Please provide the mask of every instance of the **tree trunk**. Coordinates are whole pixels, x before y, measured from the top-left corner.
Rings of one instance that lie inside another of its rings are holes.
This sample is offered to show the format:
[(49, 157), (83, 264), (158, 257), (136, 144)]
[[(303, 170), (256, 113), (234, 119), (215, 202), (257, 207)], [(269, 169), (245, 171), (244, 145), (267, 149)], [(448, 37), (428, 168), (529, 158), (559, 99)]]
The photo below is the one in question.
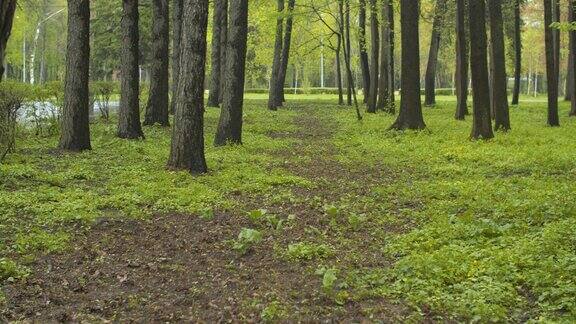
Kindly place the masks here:
[(396, 86), (395, 63), (395, 28), (394, 5), (394, 0), (388, 0), (389, 10), (388, 9), (389, 21), (388, 19), (389, 27), (389, 32), (390, 38), (389, 42), (390, 44), (389, 65), (390, 65), (389, 69), (390, 79), (389, 77), (390, 85), (389, 91), (390, 97), (390, 113), (395, 113), (395, 92)]
[(220, 95), (222, 84), (221, 80), (222, 72), (222, 66), (223, 62), (222, 59), (225, 45), (222, 41), (224, 34), (223, 30), (227, 28), (227, 26), (222, 24), (223, 21), (227, 21), (227, 0), (214, 0), (214, 7), (212, 33), (211, 69), (210, 88), (208, 102), (208, 106), (213, 107), (218, 107), (220, 102)]
[(90, 49), (90, 7), (89, 0), (70, 0), (67, 2), (68, 8), (68, 35), (66, 61), (66, 73), (64, 89), (64, 100), (61, 124), (61, 134), (58, 147), (63, 150), (76, 151), (91, 150), (89, 123), (89, 71)]
[(381, 16), (383, 20), (380, 26), (380, 72), (378, 90), (378, 99), (377, 108), (390, 113), (389, 77), (389, 65), (390, 43), (388, 21), (388, 9), (389, 11), (388, 2), (390, 0), (386, 0), (381, 2)]
[(409, 0), (401, 0), (401, 44), (402, 48), (401, 81), (401, 104), (399, 116), (391, 128), (398, 130), (410, 129), (417, 130), (424, 129), (426, 126), (423, 119), (420, 91), (420, 63), (419, 40), (419, 1)]
[(520, 0), (515, 0), (514, 15), (514, 43), (515, 61), (514, 82), (514, 86), (512, 100), (512, 105), (519, 105), (519, 100), (520, 92), (522, 65), (522, 48), (521, 25)]
[(139, 19), (138, 6), (138, 0), (123, 0), (123, 15), (121, 23), (123, 37), (122, 42), (121, 73), (121, 92), (120, 105), (118, 115), (118, 125), (117, 136), (121, 138), (130, 139), (145, 138), (141, 127), (140, 118), (139, 95), (139, 32), (138, 23)]
[[(569, 82), (570, 86), (571, 98), (571, 105), (570, 116), (576, 116), (576, 31), (573, 30), (569, 32), (570, 41), (570, 45), (569, 54), (572, 62), (569, 73), (570, 78)], [(570, 21), (572, 24), (576, 23), (576, 0), (569, 0)]]
[(176, 102), (176, 106), (170, 156), (168, 162), (168, 168), (179, 170), (188, 170), (192, 173), (197, 174), (207, 172), (207, 168), (204, 150), (204, 86), (206, 51), (206, 40), (208, 13), (208, 0), (184, 0), (181, 48), (182, 56)]
[(367, 111), (370, 113), (376, 113), (376, 110), (378, 93), (379, 75), (377, 71), (379, 71), (379, 48), (380, 44), (379, 33), (379, 25), (377, 9), (377, 0), (370, 0), (370, 9), (371, 15), (370, 19), (371, 31), (371, 65), (370, 69), (373, 71), (370, 82), (370, 89), (369, 94), (368, 107)]
[(0, 83), (4, 75), (5, 71), (4, 61), (6, 53), (7, 43), (11, 33), (16, 6), (16, 0), (2, 0), (0, 3)]
[[(349, 53), (350, 48), (345, 45), (350, 45), (348, 37), (348, 41), (344, 40), (344, 55), (346, 72), (348, 79), (347, 78), (348, 83), (349, 91), (352, 95), (354, 102), (356, 114), (358, 120), (362, 120), (362, 116), (360, 112), (355, 89), (354, 80), (352, 74), (350, 58), (350, 51)], [(340, 21), (344, 21), (345, 17), (344, 16), (342, 1), (344, 0), (339, 0), (339, 13)], [(349, 10), (349, 2), (347, 2), (347, 7)], [(347, 34), (350, 33), (348, 29)]]
[(173, 10), (172, 14), (173, 20), (173, 34), (172, 45), (173, 49), (172, 58), (172, 97), (170, 109), (171, 114), (175, 112), (175, 106), (179, 79), (180, 69), (180, 50), (182, 22), (183, 0), (173, 0)]
[[(345, 12), (344, 27), (345, 29), (344, 38), (345, 36), (344, 43), (345, 48), (344, 53), (345, 57), (345, 61), (350, 62), (351, 60), (351, 47), (350, 24), (350, 0), (345, 0)], [(353, 77), (351, 69), (347, 64), (347, 70), (346, 68), (347, 74), (347, 104), (352, 107), (352, 92), (356, 90), (352, 86), (353, 81)], [(352, 82), (349, 81), (352, 80)]]
[(224, 89), (222, 107), (215, 142), (216, 147), (228, 144), (242, 144), (242, 126), (244, 83), (245, 81), (245, 69), (247, 42), (248, 24), (248, 0), (230, 0), (229, 32), (226, 53), (226, 70), (224, 82)]
[(368, 103), (369, 94), (370, 88), (370, 81), (371, 75), (370, 71), (369, 60), (367, 51), (366, 30), (366, 0), (359, 0), (359, 39), (360, 61), (360, 65), (363, 79), (364, 99), (364, 103)]
[[(572, 83), (574, 79), (573, 72), (574, 74), (574, 61), (573, 56), (569, 53), (568, 58), (567, 73), (566, 80), (565, 97), (565, 101), (571, 101), (573, 94), (572, 90), (574, 86)], [(575, 18), (574, 13), (571, 9), (571, 1), (573, 0), (568, 0), (569, 7), (568, 14), (568, 22), (573, 22)], [(574, 40), (571, 36), (571, 32), (569, 32), (569, 52), (570, 52), (573, 45)]]
[(456, 82), (456, 86), (457, 106), (455, 115), (455, 119), (460, 120), (464, 120), (465, 116), (469, 114), (467, 103), (468, 97), (468, 87), (469, 77), (468, 73), (469, 69), (468, 50), (468, 43), (466, 29), (466, 0), (457, 0), (456, 43), (456, 74), (455, 78)]
[(446, 10), (446, 0), (437, 0), (436, 4), (434, 21), (432, 30), (431, 41), (425, 78), (425, 106), (433, 106), (436, 104), (435, 95), (436, 69), (437, 71), (439, 48), (440, 50), (441, 31)]
[(545, 40), (546, 64), (547, 80), (548, 102), (548, 126), (559, 126), (558, 105), (558, 79), (556, 75), (555, 44), (554, 28), (550, 27), (553, 21), (553, 5), (552, 0), (544, 0), (544, 18)]
[[(559, 95), (560, 70), (560, 58), (561, 36), (560, 31), (557, 27), (553, 29), (554, 49), (554, 58), (555, 78), (558, 85), (558, 89), (557, 90)], [(552, 0), (553, 4), (553, 22), (560, 22), (560, 0)]]
[(335, 52), (336, 60), (336, 80), (338, 91), (339, 101), (339, 105), (344, 105), (343, 91), (342, 78), (341, 57), (342, 40), (341, 39), (340, 35), (338, 35), (337, 44), (337, 48)]
[(494, 137), (491, 123), (490, 112), (490, 105), (489, 82), (487, 54), (486, 19), (484, 14), (477, 14), (486, 12), (485, 1), (483, 0), (469, 1), (470, 50), (471, 56), (471, 68), (473, 95), (473, 125), (471, 138), (476, 139), (489, 139)]
[(281, 71), (282, 58), (283, 36), (283, 27), (284, 23), (283, 22), (284, 0), (277, 0), (277, 8), (278, 16), (276, 24), (276, 31), (273, 62), (272, 66), (272, 70), (269, 93), (268, 106), (269, 110), (277, 110), (277, 98), (279, 97), (279, 93), (276, 92), (280, 89), (278, 85)]
[(152, 51), (151, 74), (150, 89), (145, 117), (144, 125), (151, 125), (158, 124), (162, 126), (169, 126), (169, 9), (168, 0), (152, 0), (152, 9), (153, 13), (152, 26)]
[(492, 76), (493, 101), (495, 124), (495, 130), (510, 131), (510, 120), (507, 93), (507, 84), (506, 63), (504, 37), (504, 25), (502, 13), (502, 0), (489, 0), (490, 30), (492, 42), (491, 53), (494, 69)]
[(288, 16), (286, 20), (285, 33), (283, 41), (280, 70), (278, 82), (277, 84), (278, 88), (277, 94), (279, 94), (278, 98), (276, 98), (276, 103), (278, 107), (281, 107), (285, 101), (284, 86), (286, 82), (286, 78), (288, 65), (289, 61), (291, 44), (293, 23), (293, 13), (295, 4), (295, 0), (288, 0)]

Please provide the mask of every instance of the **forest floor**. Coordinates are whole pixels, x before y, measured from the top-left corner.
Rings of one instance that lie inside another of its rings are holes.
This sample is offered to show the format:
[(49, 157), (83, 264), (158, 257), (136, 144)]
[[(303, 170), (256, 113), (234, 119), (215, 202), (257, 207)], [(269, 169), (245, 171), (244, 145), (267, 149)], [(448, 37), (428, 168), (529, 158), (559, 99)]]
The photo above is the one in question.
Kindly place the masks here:
[[(385, 132), (393, 117), (378, 114), (355, 122), (353, 112), (326, 101), (292, 101), (278, 113), (265, 111), (263, 101), (253, 100), (246, 105), (244, 146), (207, 149), (210, 174), (198, 177), (163, 170), (171, 132), (158, 127), (147, 128), (147, 141), (129, 142), (113, 139), (114, 123), (99, 123), (93, 128), (94, 152), (70, 155), (49, 150), (56, 137), (25, 138), (20, 150), (1, 167), (0, 220), (0, 320), (105, 321), (305, 321), (422, 321), (471, 320), (488, 321), (565, 320), (576, 319), (576, 264), (576, 204), (574, 200), (576, 173), (576, 121), (563, 118), (563, 127), (555, 129), (544, 127), (545, 111), (536, 103), (513, 108), (514, 131), (487, 142), (468, 142), (469, 123), (451, 120), (453, 104), (445, 102), (425, 112), (430, 130), (417, 133)], [(207, 143), (211, 141), (218, 111), (210, 108), (207, 117)]]

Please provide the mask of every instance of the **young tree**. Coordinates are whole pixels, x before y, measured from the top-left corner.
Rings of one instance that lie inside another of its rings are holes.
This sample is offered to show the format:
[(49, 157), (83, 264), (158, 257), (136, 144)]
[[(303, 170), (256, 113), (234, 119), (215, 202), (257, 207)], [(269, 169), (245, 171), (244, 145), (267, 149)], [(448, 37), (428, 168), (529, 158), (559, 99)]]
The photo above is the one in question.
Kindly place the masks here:
[(242, 129), (243, 99), (245, 75), (245, 68), (247, 44), (248, 22), (248, 0), (230, 0), (229, 31), (226, 52), (226, 71), (224, 81), (224, 91), (221, 112), (215, 140), (215, 145), (220, 146), (228, 144), (242, 144)]
[[(350, 4), (350, 0), (344, 0), (345, 9), (344, 16), (341, 20), (344, 24), (344, 31), (343, 35), (344, 39), (343, 41), (344, 45), (344, 51), (345, 61), (351, 62), (351, 40), (350, 19), (351, 9)], [(347, 104), (352, 107), (353, 95), (353, 91), (356, 92), (352, 84), (354, 83), (353, 76), (351, 68), (348, 65), (346, 69), (347, 77)]]
[(269, 94), (268, 105), (268, 109), (273, 110), (277, 110), (277, 103), (279, 95), (280, 94), (276, 93), (279, 89), (278, 83), (280, 78), (282, 59), (282, 50), (284, 33), (283, 32), (284, 23), (283, 14), (285, 5), (284, 0), (277, 0), (277, 9), (278, 15), (276, 23), (276, 33), (274, 51), (274, 56), (272, 66), (272, 72), (271, 76)]
[[(571, 105), (570, 116), (576, 116), (576, 68), (576, 30), (569, 31), (570, 43), (569, 55), (573, 64), (570, 67), (569, 75), (571, 79), (569, 81), (571, 95)], [(575, 24), (576, 22), (576, 0), (569, 0), (570, 23)]]
[(555, 41), (553, 27), (551, 27), (553, 20), (553, 5), (552, 0), (544, 0), (544, 18), (545, 40), (546, 66), (548, 98), (548, 126), (559, 126), (558, 105), (558, 85), (556, 73), (555, 47), (554, 43)]
[(491, 75), (492, 81), (492, 106), (494, 107), (495, 127), (496, 130), (508, 131), (510, 128), (510, 120), (507, 93), (507, 83), (506, 64), (504, 38), (504, 25), (502, 13), (502, 0), (488, 0), (490, 21), (490, 31), (492, 44), (491, 49), (491, 59), (493, 63), (494, 69)]
[(68, 3), (68, 35), (66, 61), (66, 69), (64, 101), (61, 124), (61, 134), (58, 147), (63, 150), (76, 151), (91, 150), (89, 123), (89, 81), (90, 37), (90, 9), (89, 0), (70, 0)]
[(138, 0), (123, 0), (123, 14), (121, 24), (122, 36), (121, 79), (121, 86), (120, 105), (118, 115), (118, 126), (117, 135), (119, 138), (132, 139), (145, 138), (141, 127), (140, 118), (139, 95), (139, 32), (138, 23), (139, 19), (138, 4)]
[(145, 118), (144, 125), (151, 125), (158, 124), (164, 126), (169, 126), (169, 9), (168, 0), (151, 0), (153, 14), (152, 23), (152, 53), (151, 72), (150, 89)]
[(390, 112), (391, 104), (390, 106), (389, 80), (390, 75), (389, 71), (390, 39), (388, 20), (388, 9), (389, 11), (388, 2), (390, 0), (384, 0), (381, 4), (381, 16), (383, 21), (380, 26), (380, 72), (378, 90), (378, 99), (377, 108), (386, 112)]
[(212, 33), (211, 71), (210, 86), (208, 106), (214, 107), (218, 107), (220, 102), (220, 95), (222, 83), (221, 80), (222, 74), (223, 54), (225, 47), (225, 43), (223, 42), (224, 30), (228, 27), (221, 22), (227, 21), (227, 9), (228, 5), (227, 0), (214, 0), (214, 7)]
[(173, 20), (172, 27), (173, 34), (172, 43), (172, 96), (170, 110), (171, 114), (175, 112), (175, 100), (178, 86), (180, 70), (180, 48), (181, 36), (182, 20), (183, 4), (183, 0), (173, 0), (173, 5), (172, 18)]
[(0, 83), (4, 75), (4, 59), (5, 59), (7, 43), (11, 33), (16, 6), (16, 0), (0, 0)]
[(467, 105), (468, 97), (468, 86), (469, 78), (468, 73), (469, 69), (468, 50), (468, 43), (466, 29), (466, 0), (456, 0), (456, 62), (456, 74), (455, 76), (456, 86), (457, 106), (455, 115), (455, 119), (460, 120), (464, 120), (465, 116), (469, 114)]
[(379, 42), (380, 42), (378, 14), (377, 9), (377, 0), (370, 0), (370, 7), (371, 45), (371, 70), (375, 72), (371, 74), (369, 97), (368, 103), (368, 107), (367, 111), (370, 113), (376, 113), (378, 93), (379, 77)]
[(369, 94), (370, 88), (370, 71), (369, 60), (367, 51), (366, 32), (366, 0), (359, 0), (359, 13), (358, 17), (359, 23), (359, 40), (360, 60), (360, 64), (362, 75), (363, 80), (364, 98), (364, 103), (368, 103)]
[(395, 123), (389, 128), (399, 130), (410, 129), (417, 130), (424, 129), (426, 126), (423, 119), (420, 92), (420, 63), (419, 40), (419, 18), (420, 14), (419, 7), (419, 1), (409, 0), (400, 0), (401, 8), (401, 43), (402, 47), (401, 82), (401, 105), (399, 115)]
[(447, 5), (446, 0), (437, 0), (435, 10), (435, 14), (432, 29), (431, 42), (430, 47), (427, 67), (425, 75), (425, 106), (433, 106), (436, 104), (435, 95), (436, 72), (438, 63), (438, 56), (440, 48), (441, 35), (444, 17), (446, 15)]
[(521, 82), (522, 62), (522, 43), (521, 18), (520, 7), (521, 5), (520, 0), (515, 0), (514, 7), (514, 53), (515, 57), (514, 62), (515, 66), (514, 73), (514, 85), (512, 97), (512, 105), (518, 105), (519, 101), (520, 89)]
[(473, 125), (471, 138), (476, 139), (489, 139), (494, 137), (491, 121), (490, 112), (490, 92), (488, 70), (487, 53), (486, 19), (484, 14), (486, 10), (485, 0), (475, 0), (469, 2), (470, 54), (471, 52), (471, 68), (473, 95)]
[(181, 47), (182, 57), (176, 103), (171, 149), (167, 168), (178, 170), (188, 170), (192, 173), (197, 174), (207, 172), (207, 168), (204, 150), (204, 116), (204, 84), (206, 53), (206, 40), (208, 13), (208, 0), (185, 0), (184, 4)]

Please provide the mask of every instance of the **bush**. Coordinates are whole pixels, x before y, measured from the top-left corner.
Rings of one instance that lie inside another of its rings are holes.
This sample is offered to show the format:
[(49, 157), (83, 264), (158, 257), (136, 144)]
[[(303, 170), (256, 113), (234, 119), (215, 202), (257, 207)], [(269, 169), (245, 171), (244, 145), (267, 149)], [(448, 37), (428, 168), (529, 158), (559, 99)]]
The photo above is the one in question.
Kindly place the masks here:
[[(284, 88), (285, 94), (294, 94), (296, 90), (296, 94), (338, 94), (338, 88), (296, 88), (298, 89), (292, 88)], [(266, 94), (270, 91), (265, 88), (259, 88), (257, 89), (246, 89), (244, 93), (255, 94)]]
[(110, 105), (111, 97), (118, 92), (119, 86), (114, 82), (101, 81), (93, 83), (92, 87), (101, 116), (101, 119), (108, 120), (110, 115)]
[(16, 138), (16, 128), (19, 108), (20, 109), (25, 98), (25, 90), (19, 85), (12, 83), (4, 83), (0, 83), (0, 162), (5, 158), (8, 153), (14, 149)]

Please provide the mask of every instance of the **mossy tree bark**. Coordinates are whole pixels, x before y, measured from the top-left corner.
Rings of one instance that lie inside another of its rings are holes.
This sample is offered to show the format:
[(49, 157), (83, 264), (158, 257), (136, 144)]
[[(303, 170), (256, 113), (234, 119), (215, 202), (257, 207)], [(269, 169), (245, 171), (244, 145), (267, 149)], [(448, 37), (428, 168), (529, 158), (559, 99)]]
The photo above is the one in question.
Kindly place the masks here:
[(437, 0), (435, 10), (435, 14), (432, 29), (431, 40), (428, 59), (427, 67), (425, 75), (425, 106), (433, 106), (436, 104), (435, 91), (436, 76), (440, 46), (443, 22), (447, 7), (446, 0)]
[(504, 38), (504, 25), (502, 11), (502, 0), (488, 0), (490, 21), (490, 31), (492, 43), (491, 50), (491, 58), (494, 68), (492, 75), (491, 74), (493, 91), (492, 102), (494, 108), (495, 130), (507, 131), (510, 130), (510, 118), (507, 91), (507, 82), (505, 49)]
[(187, 170), (194, 174), (205, 173), (207, 169), (204, 150), (204, 81), (206, 58), (206, 42), (208, 11), (208, 0), (184, 0), (181, 51), (182, 56), (179, 81), (176, 99), (176, 107), (170, 156), (168, 162), (168, 169)]
[(555, 39), (553, 27), (550, 27), (553, 21), (553, 4), (552, 0), (544, 0), (544, 18), (545, 40), (546, 65), (547, 79), (548, 105), (548, 120), (547, 118), (548, 125), (554, 127), (559, 126), (558, 103), (558, 85), (556, 73), (555, 44)]
[(220, 101), (220, 95), (222, 88), (222, 83), (221, 79), (222, 75), (223, 54), (225, 45), (223, 42), (223, 37), (228, 24), (222, 24), (227, 21), (227, 10), (228, 5), (227, 0), (214, 0), (214, 5), (212, 37), (211, 66), (210, 89), (209, 93), (208, 106), (213, 107), (219, 107)]
[(1, 82), (4, 75), (4, 61), (6, 53), (7, 43), (11, 33), (16, 6), (16, 0), (0, 0), (0, 80)]
[(469, 114), (467, 102), (468, 102), (469, 63), (468, 56), (468, 40), (466, 30), (466, 0), (457, 0), (456, 3), (456, 73), (455, 79), (456, 83), (457, 108), (455, 114), (455, 119), (460, 120), (464, 120), (465, 116)]
[(68, 8), (68, 35), (66, 61), (66, 72), (64, 90), (64, 100), (61, 124), (61, 134), (58, 147), (63, 150), (74, 151), (91, 150), (89, 123), (89, 70), (90, 48), (90, 7), (89, 0), (70, 0), (67, 2)]

